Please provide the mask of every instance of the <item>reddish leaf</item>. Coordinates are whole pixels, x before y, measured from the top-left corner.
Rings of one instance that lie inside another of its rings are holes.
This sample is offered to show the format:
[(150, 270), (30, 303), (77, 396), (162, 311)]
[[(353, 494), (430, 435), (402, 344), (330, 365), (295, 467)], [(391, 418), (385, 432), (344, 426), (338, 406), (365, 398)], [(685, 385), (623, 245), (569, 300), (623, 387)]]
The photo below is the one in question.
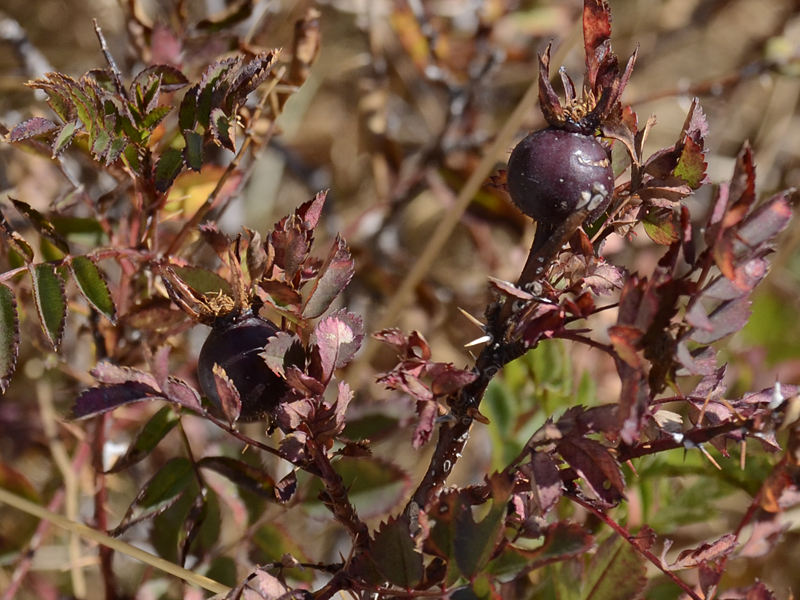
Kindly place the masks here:
[(559, 470), (554, 460), (548, 453), (541, 451), (532, 451), (531, 456), (531, 462), (521, 467), (531, 480), (531, 487), (542, 515), (546, 515), (556, 504), (563, 494), (563, 484), (559, 475)]
[(13, 127), (8, 136), (9, 139), (12, 143), (24, 140), (29, 138), (46, 134), (60, 127), (48, 119), (39, 117), (34, 117)]
[[(188, 85), (189, 81), (181, 71), (173, 66), (165, 64), (154, 64), (140, 71), (133, 80), (133, 84), (144, 84), (152, 74), (159, 78), (159, 87), (162, 92), (174, 92)], [(164, 27), (157, 27), (160, 33), (162, 38), (165, 31)]]
[(610, 46), (611, 26), (611, 13), (608, 4), (605, 0), (585, 0), (583, 12), (583, 26), (584, 46), (587, 76), (587, 84), (590, 89), (596, 89), (596, 79), (602, 63), (606, 58), (607, 54), (611, 52)]
[[(262, 600), (279, 600), (287, 598), (288, 588), (277, 578), (266, 571), (259, 568), (256, 570), (253, 585), (258, 592), (258, 598)], [(288, 597), (294, 596), (294, 594), (290, 594)]]
[(286, 381), (290, 386), (304, 394), (312, 396), (321, 395), (324, 391), (325, 387), (322, 382), (304, 373), (294, 365), (290, 365), (286, 370)]
[(183, 381), (175, 377), (168, 377), (168, 392), (167, 396), (169, 400), (197, 413), (203, 414), (205, 412), (201, 405), (200, 397), (197, 391)]
[(764, 556), (774, 549), (783, 535), (791, 526), (791, 524), (783, 522), (779, 517), (777, 513), (768, 513), (759, 511), (760, 513), (753, 523), (752, 534), (736, 556), (743, 557), (754, 558)]
[(223, 411), (230, 425), (233, 426), (238, 420), (241, 413), (241, 400), (238, 390), (232, 381), (228, 377), (224, 370), (220, 365), (215, 363), (212, 370), (217, 392), (220, 399)]
[(291, 365), (302, 368), (305, 364), (305, 351), (303, 347), (302, 342), (298, 336), (292, 332), (278, 331), (275, 336), (270, 337), (261, 355), (264, 359), (271, 370), (281, 377), (286, 378), (286, 369)]
[(381, 524), (371, 544), (368, 553), (369, 558), (377, 569), (389, 583), (404, 589), (414, 589), (422, 580), (424, 573), (423, 556), (416, 548), (416, 544), (409, 531), (408, 517), (403, 515)]
[(337, 235), (335, 242), (310, 291), (303, 309), (302, 316), (308, 319), (315, 318), (322, 315), (349, 283), (354, 273), (354, 262), (351, 257), (350, 252), (344, 240)]
[(282, 478), (281, 481), (276, 484), (275, 489), (275, 496), (278, 501), (283, 504), (287, 503), (293, 497), (297, 490), (297, 475), (295, 471), (292, 471)]
[(457, 369), (452, 364), (439, 363), (432, 363), (426, 370), (428, 375), (432, 377), (433, 379), (430, 387), (434, 397), (439, 397), (448, 396), (457, 392), (465, 386), (477, 379), (478, 374), (472, 371)]
[(575, 436), (564, 438), (557, 443), (556, 450), (572, 468), (576, 471), (597, 497), (609, 504), (617, 504), (620, 500), (625, 499), (625, 483), (619, 466), (606, 447), (593, 440)]
[(101, 361), (90, 370), (90, 374), (99, 382), (106, 385), (121, 384), (129, 382), (134, 382), (143, 384), (157, 390), (159, 389), (159, 385), (155, 377), (145, 372), (135, 369), (127, 367), (120, 367), (107, 361)]
[[(334, 369), (340, 369), (350, 362), (358, 349), (363, 339), (362, 324), (360, 318), (350, 313), (340, 311), (320, 321), (313, 330), (310, 342), (318, 348), (321, 360), (322, 370), (322, 379), (325, 383), (330, 380)], [(352, 328), (357, 327), (357, 331)]]
[(732, 552), (734, 548), (738, 545), (736, 534), (728, 534), (711, 543), (704, 543), (694, 549), (686, 550), (680, 553), (675, 562), (669, 565), (669, 569), (673, 571), (684, 569), (693, 568), (705, 562), (726, 556)]
[(417, 450), (429, 441), (435, 426), (435, 419), (439, 416), (438, 403), (431, 401), (417, 401), (416, 408), (419, 418), (412, 437), (412, 445)]
[(695, 342), (706, 345), (714, 342), (744, 328), (752, 312), (750, 308), (751, 302), (748, 298), (744, 297), (737, 300), (724, 302), (709, 315), (708, 320), (711, 330), (706, 331), (697, 329), (692, 333), (691, 338)]
[(129, 382), (130, 383), (112, 385), (98, 388), (91, 388), (83, 392), (77, 399), (72, 411), (71, 419), (78, 420), (98, 415), (115, 409), (120, 406), (146, 400), (165, 399), (161, 393), (151, 387), (141, 383)]

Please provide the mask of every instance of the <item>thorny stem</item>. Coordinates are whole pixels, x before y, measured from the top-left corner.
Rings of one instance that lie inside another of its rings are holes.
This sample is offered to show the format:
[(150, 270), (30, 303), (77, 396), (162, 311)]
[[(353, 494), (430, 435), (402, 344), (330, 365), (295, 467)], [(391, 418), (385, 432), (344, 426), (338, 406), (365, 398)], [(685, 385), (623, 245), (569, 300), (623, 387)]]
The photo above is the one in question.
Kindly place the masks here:
[(585, 508), (610, 527), (621, 536), (638, 552), (646, 558), (660, 570), (689, 596), (694, 600), (703, 600), (698, 594), (672, 572), (667, 569), (662, 565), (661, 560), (654, 555), (647, 549), (641, 546), (637, 541), (636, 536), (632, 535), (622, 526), (615, 521), (604, 512), (585, 500), (579, 496), (571, 493), (567, 493), (568, 497)]
[[(477, 378), (448, 399), (452, 415), (439, 427), (439, 436), (428, 470), (406, 507), (406, 514), (410, 516), (412, 532), (418, 527), (414, 517), (418, 509), (425, 507), (430, 499), (444, 484), (466, 445), (473, 420), (480, 417), (479, 406), (488, 384), (500, 369), (520, 354), (519, 342), (509, 339), (509, 329), (512, 325), (512, 302), (507, 301), (494, 310), (490, 307), (489, 322), (485, 329), (493, 341), (485, 346), (478, 358), (474, 368)], [(550, 265), (590, 212), (588, 206), (574, 212), (557, 228), (540, 228), (537, 232), (524, 268), (516, 285), (522, 287), (545, 276)]]
[(347, 490), (341, 477), (334, 469), (328, 457), (326, 449), (313, 438), (309, 438), (308, 445), (313, 457), (314, 462), (320, 472), (320, 477), (325, 487), (327, 497), (323, 498), (323, 502), (331, 511), (338, 522), (347, 528), (353, 541), (351, 557), (365, 551), (369, 543), (369, 535), (367, 526), (359, 517), (354, 506), (350, 502), (347, 494)]
[(697, 445), (708, 442), (715, 437), (738, 430), (746, 429), (752, 424), (752, 420), (733, 420), (712, 427), (704, 428), (697, 428), (687, 431), (680, 437), (667, 437), (634, 446), (619, 446), (617, 458), (620, 463), (636, 458), (678, 448), (687, 448), (691, 444)]

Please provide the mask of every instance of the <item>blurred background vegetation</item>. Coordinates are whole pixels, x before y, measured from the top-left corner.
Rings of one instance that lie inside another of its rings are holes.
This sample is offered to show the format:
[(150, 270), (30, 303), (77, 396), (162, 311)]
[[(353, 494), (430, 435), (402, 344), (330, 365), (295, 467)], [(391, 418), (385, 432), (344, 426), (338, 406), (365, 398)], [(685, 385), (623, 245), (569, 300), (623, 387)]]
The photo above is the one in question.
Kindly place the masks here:
[[(278, 121), (280, 131), (260, 158), (240, 199), (220, 219), (220, 228), (235, 235), (242, 224), (262, 232), (320, 189), (331, 189), (323, 224), (330, 236), (341, 230), (355, 255), (357, 273), (343, 300), (349, 309), (364, 316), (367, 332), (379, 325), (382, 312), (512, 111), (539, 74), (535, 55), (554, 39), (557, 58), (575, 78), (583, 71), (579, 0), (331, 0), (323, 2), (264, 0), (252, 2), (253, 14), (240, 28), (254, 47), (291, 47), (295, 22), (313, 6), (321, 11), (322, 51), (304, 86), (289, 99)], [(699, 96), (709, 122), (709, 175), (714, 183), (730, 178), (736, 154), (746, 138), (754, 145), (760, 194), (800, 185), (800, 3), (789, 0), (611, 0), (614, 50), (623, 61), (640, 45), (636, 69), (623, 98), (644, 121), (652, 113), (659, 118), (645, 154), (675, 143), (692, 97)], [(424, 333), (437, 360), (471, 365), (465, 344), (480, 334), (458, 311), (458, 307), (480, 317), (489, 299), (486, 276), (515, 280), (526, 257), (534, 229), (499, 190), (483, 186), (393, 326)], [(546, 344), (511, 366), (487, 395), (488, 427), (478, 426), (453, 480), (463, 483), (479, 480), (489, 469), (502, 467), (543, 420), (573, 404), (614, 401), (620, 386), (615, 372), (598, 354), (567, 345)], [(627, 475), (632, 500), (617, 513), (632, 529), (645, 522), (677, 542), (672, 552), (732, 530), (768, 471), (771, 457), (750, 447), (744, 472), (736, 452), (716, 470), (698, 453), (672, 453), (640, 460)], [(58, 357), (51, 356), (34, 323), (26, 324), (17, 377), (0, 401), (0, 462), (26, 474), (43, 499), (64, 485), (53, 455), (53, 435), (72, 453), (82, 429), (42, 413), (46, 405), (65, 415), (79, 390), (93, 383), (85, 372), (94, 362), (91, 337), (75, 326)], [(800, 383), (800, 256), (800, 229), (793, 223), (773, 259), (772, 272), (756, 296), (750, 325), (725, 343), (730, 396), (783, 383)], [(141, 70), (129, 49), (125, 15), (134, 8), (154, 21), (169, 18), (162, 3), (101, 0), (4, 0), (1, 15), (15, 19), (51, 68), (75, 77), (105, 65), (91, 23), (97, 19), (125, 75)], [(286, 551), (314, 560), (326, 560), (346, 546), (346, 537), (324, 519), (307, 521), (297, 515), (325, 516), (314, 502), (286, 511), (245, 498), (241, 505), (251, 510), (248, 533), (227, 530), (217, 544), (217, 555), (262, 562)], [(414, 419), (411, 403), (375, 387), (373, 374), (392, 367), (393, 353), (379, 349), (370, 362), (358, 360), (349, 373), (358, 392), (348, 433), (373, 438), (375, 454), (414, 472), (414, 483), (427, 465), (428, 452), (410, 450), (411, 427), (393, 428)], [(0, 144), (0, 190), (44, 210), (68, 196), (73, 187), (50, 162)], [(757, 576), (785, 599), (791, 586), (800, 591), (800, 576), (794, 564), (800, 553), (800, 512), (785, 514), (790, 529), (781, 545), (768, 556), (732, 561), (722, 587), (744, 585)], [(22, 62), (12, 45), (0, 43), (0, 119), (7, 126), (50, 111), (23, 83), (44, 73)], [(67, 538), (54, 531), (37, 554), (24, 598), (51, 597), (67, 582)], [(36, 523), (0, 506), (0, 591)], [(353, 498), (371, 525), (402, 501), (408, 485), (376, 479)], [(640, 233), (630, 243), (611, 238), (604, 251), (616, 261), (648, 275), (663, 250)], [(124, 447), (144, 419), (159, 407), (136, 406), (117, 411), (108, 439)], [(110, 481), (112, 510), (121, 513), (150, 470), (147, 463)], [(111, 186), (86, 160), (67, 153), (68, 166), (96, 198)], [(176, 375), (192, 380), (196, 355), (205, 333), (200, 326), (184, 340), (173, 340), (177, 354), (186, 358)], [(187, 211), (214, 187), (212, 179), (194, 176), (179, 186)], [(494, 158), (501, 170), (514, 143), (545, 122), (536, 108), (528, 112), (512, 143)], [(198, 420), (191, 441), (210, 452), (228, 442)], [(80, 491), (79, 515), (91, 515), (91, 478), (83, 468), (74, 484)], [(198, 18), (227, 8), (223, 0), (185, 2), (185, 9)], [(706, 212), (712, 190), (705, 188), (689, 202), (696, 217)], [(147, 460), (164, 463), (179, 447), (176, 440)], [(86, 576), (96, 577), (96, 551), (85, 549)], [(649, 598), (675, 597), (674, 588), (653, 586)], [(130, 565), (127, 583), (135, 591), (142, 568)], [(145, 527), (125, 535), (147, 545)], [(249, 548), (235, 543), (246, 535), (256, 540)], [(300, 547), (288, 547), (290, 529)]]

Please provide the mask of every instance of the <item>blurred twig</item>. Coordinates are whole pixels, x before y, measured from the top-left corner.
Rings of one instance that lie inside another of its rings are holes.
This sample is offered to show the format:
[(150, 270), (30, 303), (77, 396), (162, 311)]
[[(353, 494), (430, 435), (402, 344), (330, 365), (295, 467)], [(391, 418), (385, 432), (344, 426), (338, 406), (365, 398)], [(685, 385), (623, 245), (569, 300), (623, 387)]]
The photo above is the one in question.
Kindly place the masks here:
[[(36, 393), (42, 420), (42, 425), (54, 460), (64, 481), (65, 507), (66, 517), (73, 521), (77, 520), (79, 508), (79, 480), (73, 469), (68, 453), (58, 436), (55, 409), (53, 405), (52, 387), (48, 381), (39, 378), (36, 384)], [(85, 576), (80, 565), (81, 553), (79, 536), (74, 532), (70, 535), (69, 546), (70, 569), (72, 584), (72, 590), (75, 597), (81, 599), (87, 597), (87, 586)]]

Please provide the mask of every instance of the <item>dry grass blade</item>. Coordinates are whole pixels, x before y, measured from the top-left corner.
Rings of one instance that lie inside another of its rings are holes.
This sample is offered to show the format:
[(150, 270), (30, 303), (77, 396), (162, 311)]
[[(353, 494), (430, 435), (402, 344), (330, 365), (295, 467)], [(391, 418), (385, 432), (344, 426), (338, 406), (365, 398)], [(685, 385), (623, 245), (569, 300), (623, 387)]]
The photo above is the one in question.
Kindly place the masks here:
[(72, 521), (45, 508), (0, 488), (0, 501), (31, 515), (48, 521), (62, 528), (98, 543), (181, 579), (202, 588), (218, 594), (227, 593), (230, 589), (223, 584), (180, 567), (166, 560), (121, 541), (110, 537), (85, 525)]

